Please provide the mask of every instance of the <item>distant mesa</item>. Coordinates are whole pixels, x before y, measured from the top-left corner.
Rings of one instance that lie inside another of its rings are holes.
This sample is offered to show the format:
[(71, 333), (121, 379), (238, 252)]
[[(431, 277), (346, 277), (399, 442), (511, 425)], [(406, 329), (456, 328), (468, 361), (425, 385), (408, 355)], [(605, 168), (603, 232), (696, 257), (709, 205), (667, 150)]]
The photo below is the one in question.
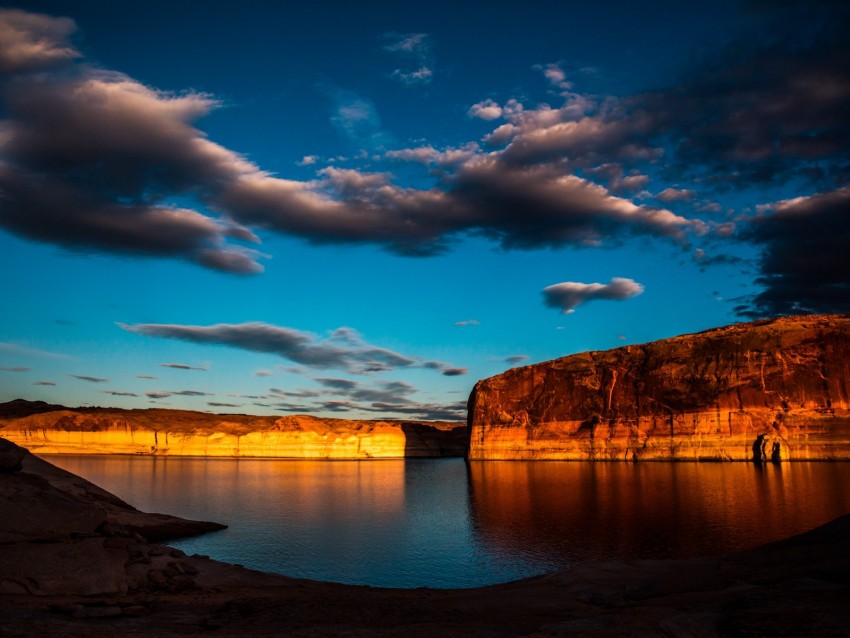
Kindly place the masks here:
[(466, 448), (466, 427), (465, 423), (374, 420), (324, 419), (306, 415), (280, 417), (230, 414), (220, 415), (191, 411), (163, 409), (130, 410), (95, 407), (68, 408), (64, 406), (17, 399), (0, 405), (0, 436), (36, 453), (51, 454), (124, 454), (168, 456), (303, 458), (318, 459), (351, 459), (464, 456)]
[(478, 382), (469, 397), (469, 459), (681, 460), (781, 462), (789, 460), (850, 460), (850, 315), (819, 315), (757, 321), (606, 351), (581, 353), (512, 370)]

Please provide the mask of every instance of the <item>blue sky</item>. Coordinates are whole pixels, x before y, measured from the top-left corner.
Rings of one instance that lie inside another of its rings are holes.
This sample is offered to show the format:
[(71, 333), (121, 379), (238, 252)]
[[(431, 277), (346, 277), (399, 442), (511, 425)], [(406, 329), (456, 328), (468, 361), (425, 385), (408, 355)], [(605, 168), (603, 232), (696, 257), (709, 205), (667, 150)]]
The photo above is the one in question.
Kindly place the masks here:
[(757, 317), (850, 310), (850, 266), (847, 258), (850, 157), (848, 13), (841, 3), (721, 2), (689, 7), (671, 2), (546, 3), (321, 3), (274, 7), (264, 2), (166, 3), (89, 2), (25, 2), (0, 10), (0, 263), (6, 312), (0, 314), (0, 399), (29, 398), (70, 405), (155, 406), (265, 414), (305, 413), (353, 418), (463, 418), (466, 398), (476, 380), (524, 363), (663, 338)]

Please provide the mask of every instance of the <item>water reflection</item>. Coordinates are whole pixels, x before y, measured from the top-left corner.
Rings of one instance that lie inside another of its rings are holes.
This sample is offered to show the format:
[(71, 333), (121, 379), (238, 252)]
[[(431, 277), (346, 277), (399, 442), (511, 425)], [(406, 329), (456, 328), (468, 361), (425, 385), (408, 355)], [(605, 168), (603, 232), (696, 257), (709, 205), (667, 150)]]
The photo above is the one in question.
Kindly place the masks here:
[(465, 587), (496, 583), (593, 560), (679, 557), (723, 553), (798, 533), (850, 511), (850, 496), (841, 489), (850, 478), (850, 464), (798, 463), (759, 467), (749, 464), (522, 462), (471, 462), (467, 467), (461, 459), (392, 460), (356, 462), (99, 456), (51, 456), (48, 460), (105, 487), (139, 508), (228, 523), (230, 529), (174, 543), (183, 550), (286, 575), (332, 581), (398, 587)]
[(472, 519), (483, 546), (496, 553), (517, 556), (530, 563), (545, 566), (622, 558), (663, 558), (718, 554), (749, 547), (798, 533), (850, 511), (850, 496), (842, 489), (850, 475), (850, 467), (844, 464), (795, 463), (782, 465), (665, 463), (624, 464), (616, 463), (500, 462), (474, 462), (469, 464)]

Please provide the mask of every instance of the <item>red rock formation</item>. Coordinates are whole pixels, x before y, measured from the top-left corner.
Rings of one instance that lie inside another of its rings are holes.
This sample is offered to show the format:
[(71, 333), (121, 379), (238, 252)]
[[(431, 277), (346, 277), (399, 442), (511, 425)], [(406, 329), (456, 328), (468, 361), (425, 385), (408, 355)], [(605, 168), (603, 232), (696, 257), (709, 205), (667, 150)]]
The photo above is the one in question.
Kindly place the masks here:
[(189, 411), (161, 409), (129, 410), (106, 408), (69, 408), (41, 403), (17, 400), (0, 405), (0, 435), (38, 454), (128, 454), (194, 456), (352, 459), (463, 456), (466, 443), (465, 425), (459, 423), (322, 419), (306, 415), (280, 417), (227, 414), (220, 415)]
[(586, 352), (512, 370), (477, 383), (471, 395), (469, 414), (469, 459), (680, 460), (752, 460), (754, 456), (770, 460), (775, 450), (781, 459), (850, 459), (850, 314), (794, 317), (741, 324), (608, 351)]

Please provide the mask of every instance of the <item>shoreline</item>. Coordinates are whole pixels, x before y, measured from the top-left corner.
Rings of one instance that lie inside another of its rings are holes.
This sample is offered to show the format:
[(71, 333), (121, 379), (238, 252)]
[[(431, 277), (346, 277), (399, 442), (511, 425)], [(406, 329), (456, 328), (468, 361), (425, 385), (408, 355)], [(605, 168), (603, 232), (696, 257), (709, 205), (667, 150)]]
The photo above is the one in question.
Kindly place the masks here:
[[(673, 560), (636, 560), (596, 563), (485, 587), (442, 589), (395, 589), (312, 581), (251, 570), (198, 555), (191, 556), (143, 537), (164, 515), (142, 513), (98, 487), (2, 441), (0, 457), (6, 470), (0, 476), (0, 548), (0, 613), (6, 622), (0, 625), (0, 635), (86, 637), (182, 636), (208, 632), (220, 636), (456, 636), (566, 636), (609, 637), (624, 635), (671, 636), (783, 635), (846, 636), (850, 623), (844, 611), (850, 603), (850, 514), (809, 531), (777, 542), (723, 556)], [(198, 523), (166, 517), (185, 531)], [(141, 533), (121, 523), (136, 520)]]

